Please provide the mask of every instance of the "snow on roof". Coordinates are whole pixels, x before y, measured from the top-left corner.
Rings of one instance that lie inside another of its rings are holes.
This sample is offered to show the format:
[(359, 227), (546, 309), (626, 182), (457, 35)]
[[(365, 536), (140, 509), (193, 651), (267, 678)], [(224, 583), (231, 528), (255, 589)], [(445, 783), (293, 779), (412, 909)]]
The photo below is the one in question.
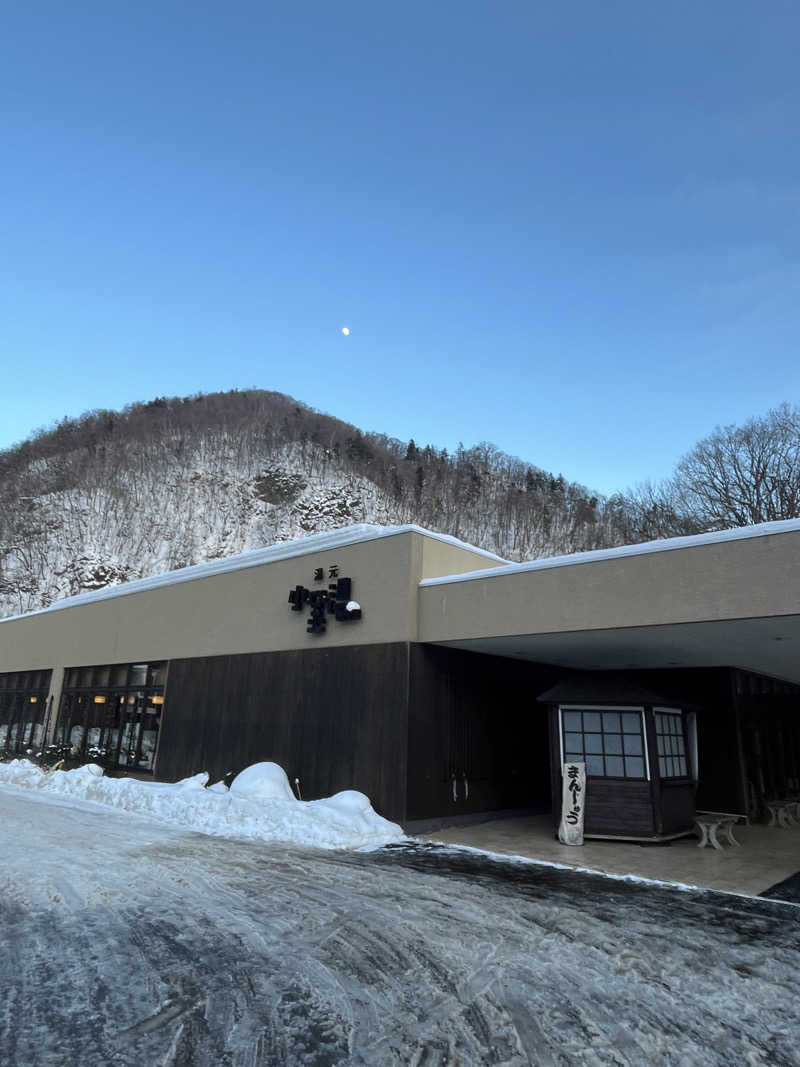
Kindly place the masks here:
[(790, 519), (698, 535), (671, 538), (613, 548), (583, 552), (518, 563), (509, 563), (505, 566), (425, 579), (420, 582), (420, 586), (431, 586), (556, 568), (661, 552), (700, 547), (713, 544), (795, 532), (800, 532), (800, 519)]
[(495, 554), (468, 544), (448, 535), (427, 530), (416, 525), (383, 526), (368, 524), (355, 524), (338, 530), (316, 534), (212, 561), (119, 584), (61, 599), (44, 608), (0, 619), (1, 623), (158, 588), (297, 557), (406, 533), (416, 533), (466, 550), (474, 554), (503, 563), (508, 562)]

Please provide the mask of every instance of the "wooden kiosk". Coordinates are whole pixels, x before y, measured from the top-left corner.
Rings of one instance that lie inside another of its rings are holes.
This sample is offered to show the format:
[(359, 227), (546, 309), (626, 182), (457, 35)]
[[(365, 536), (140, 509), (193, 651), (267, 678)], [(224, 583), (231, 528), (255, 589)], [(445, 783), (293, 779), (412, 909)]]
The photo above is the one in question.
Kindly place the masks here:
[(697, 762), (695, 710), (618, 672), (584, 673), (564, 680), (537, 698), (549, 706), (551, 769), (554, 820), (557, 827), (560, 815), (562, 766), (565, 761), (585, 762), (587, 777), (584, 834), (589, 837), (642, 841), (661, 841), (691, 834), (694, 824)]

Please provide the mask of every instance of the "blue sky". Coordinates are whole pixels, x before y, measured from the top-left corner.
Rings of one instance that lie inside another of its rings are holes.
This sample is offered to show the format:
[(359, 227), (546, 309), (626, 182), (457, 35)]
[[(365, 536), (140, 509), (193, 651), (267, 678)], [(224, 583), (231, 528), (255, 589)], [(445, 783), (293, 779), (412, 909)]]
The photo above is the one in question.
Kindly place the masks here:
[(488, 3), (321, 4), (122, 2), (31, 3), (6, 7), (0, 39), (0, 365), (0, 448), (61, 417), (157, 396), (251, 386), (279, 390), (367, 429), (448, 447), (485, 441), (604, 492), (668, 474), (679, 456), (711, 429), (799, 398), (800, 303), (800, 10), (796, 3)]

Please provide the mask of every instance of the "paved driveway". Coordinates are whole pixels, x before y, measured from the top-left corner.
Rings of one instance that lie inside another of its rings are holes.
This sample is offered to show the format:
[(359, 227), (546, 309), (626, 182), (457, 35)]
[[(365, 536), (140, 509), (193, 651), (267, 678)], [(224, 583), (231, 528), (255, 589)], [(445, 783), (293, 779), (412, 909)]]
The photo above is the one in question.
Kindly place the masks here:
[(800, 967), (800, 907), (712, 894), (689, 894), (420, 846), (363, 854), (332, 854), (202, 837), (119, 813), (60, 806), (0, 788), (0, 1063), (11, 1065), (90, 1065), (425, 1064), (676, 1064), (800, 1064), (800, 1011), (797, 994)]

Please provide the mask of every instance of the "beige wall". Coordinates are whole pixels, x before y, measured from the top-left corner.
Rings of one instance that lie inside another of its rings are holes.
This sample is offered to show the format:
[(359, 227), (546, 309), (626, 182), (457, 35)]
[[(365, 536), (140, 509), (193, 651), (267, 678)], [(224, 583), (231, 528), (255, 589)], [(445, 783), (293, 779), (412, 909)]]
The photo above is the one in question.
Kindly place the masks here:
[[(405, 533), (229, 572), (0, 623), (0, 672), (53, 667), (154, 660), (220, 654), (387, 642), (409, 640), (416, 623), (416, 590), (418, 578), (414, 560), (414, 533)], [(327, 568), (334, 563), (353, 581), (352, 597), (362, 605), (363, 619), (347, 624), (329, 617), (325, 635), (306, 634), (307, 609), (295, 614), (288, 605), (288, 591), (298, 583), (312, 589), (327, 586)], [(314, 568), (325, 567), (325, 583), (314, 582)]]
[(418, 635), (421, 641), (443, 641), (517, 634), (547, 633), (797, 614), (800, 610), (800, 532), (792, 532), (685, 548), (424, 587), (420, 590)]
[[(453, 641), (491, 636), (597, 630), (797, 614), (800, 609), (800, 531), (496, 576), (417, 588), (421, 578), (500, 566), (478, 553), (410, 531), (398, 534), (0, 623), (0, 672), (261, 651), (402, 641)], [(312, 637), (306, 633), (307, 611), (292, 613), (287, 602), (289, 590), (298, 584), (315, 589), (314, 568), (334, 565), (353, 580), (353, 596), (363, 607), (363, 620), (343, 624), (329, 618), (326, 634)]]
[(422, 561), (418, 571), (422, 579), (463, 573), (497, 567), (504, 565), (501, 561), (490, 558), (465, 546), (457, 546), (429, 537), (417, 535), (418, 541), (422, 543)]
[[(415, 640), (417, 635), (417, 590), (420, 579), (501, 565), (477, 552), (408, 530), (402, 533), (119, 596), (0, 623), (0, 672), (53, 667), (141, 661), (221, 654)], [(289, 610), (288, 593), (297, 583), (311, 589), (327, 587), (328, 567), (337, 563), (340, 575), (353, 578), (352, 596), (363, 608), (362, 620), (344, 624), (329, 617), (326, 634), (312, 636), (306, 633), (307, 608), (301, 614)], [(314, 569), (324, 567), (325, 582), (314, 582)]]

